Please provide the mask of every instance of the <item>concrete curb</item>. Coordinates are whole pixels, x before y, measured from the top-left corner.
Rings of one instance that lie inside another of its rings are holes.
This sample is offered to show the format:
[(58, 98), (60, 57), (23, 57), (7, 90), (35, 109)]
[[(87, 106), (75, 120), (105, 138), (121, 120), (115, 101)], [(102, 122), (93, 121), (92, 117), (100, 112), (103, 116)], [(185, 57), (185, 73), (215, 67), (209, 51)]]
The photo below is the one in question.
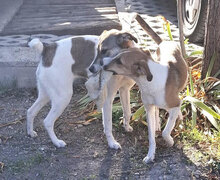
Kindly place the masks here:
[(39, 61), (39, 54), (37, 54), (37, 52), (32, 49), (28, 47), (0, 47), (0, 53), (1, 51), (0, 60), (0, 89), (1, 87), (8, 88), (21, 88), (25, 87), (26, 88), (35, 87), (36, 85), (36, 80), (35, 73), (37, 65)]

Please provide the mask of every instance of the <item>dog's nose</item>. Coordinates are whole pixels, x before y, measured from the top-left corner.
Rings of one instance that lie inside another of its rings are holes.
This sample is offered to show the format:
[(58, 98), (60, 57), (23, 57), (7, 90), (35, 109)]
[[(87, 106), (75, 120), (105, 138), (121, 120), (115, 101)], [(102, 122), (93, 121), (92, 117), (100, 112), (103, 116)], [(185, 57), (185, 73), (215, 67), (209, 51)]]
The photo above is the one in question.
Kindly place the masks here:
[(150, 81), (152, 81), (153, 77), (154, 76), (150, 75), (148, 77), (147, 75), (147, 80)]
[(95, 68), (93, 64), (89, 69), (89, 70), (91, 73), (95, 73)]

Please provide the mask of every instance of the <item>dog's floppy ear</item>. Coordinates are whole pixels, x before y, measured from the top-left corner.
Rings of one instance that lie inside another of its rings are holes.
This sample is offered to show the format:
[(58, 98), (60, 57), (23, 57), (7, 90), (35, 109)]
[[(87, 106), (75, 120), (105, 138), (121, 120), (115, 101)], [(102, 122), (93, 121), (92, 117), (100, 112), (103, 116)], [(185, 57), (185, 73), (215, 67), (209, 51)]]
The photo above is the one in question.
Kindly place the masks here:
[(131, 34), (126, 32), (126, 33), (119, 34), (117, 37), (117, 44), (123, 48), (126, 48), (131, 47), (131, 41), (135, 41), (136, 43), (138, 42), (137, 38), (136, 38), (132, 35)]
[(133, 64), (131, 68), (132, 73), (137, 76), (139, 77), (141, 75), (146, 75), (148, 81), (151, 81), (153, 79), (153, 75), (152, 75), (148, 66), (147, 61), (143, 60), (142, 60), (138, 62)]

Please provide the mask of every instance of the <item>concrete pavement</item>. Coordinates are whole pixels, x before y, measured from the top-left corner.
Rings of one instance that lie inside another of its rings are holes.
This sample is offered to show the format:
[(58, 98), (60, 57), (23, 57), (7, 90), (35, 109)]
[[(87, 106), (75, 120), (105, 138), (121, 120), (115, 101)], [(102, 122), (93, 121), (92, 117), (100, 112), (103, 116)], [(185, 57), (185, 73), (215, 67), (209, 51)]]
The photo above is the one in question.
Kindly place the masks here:
[(23, 3), (23, 0), (0, 0), (0, 33), (2, 32), (4, 28), (12, 19)]
[[(47, 34), (64, 35), (69, 34), (73, 35), (86, 34), (99, 34), (105, 29), (109, 29), (113, 28), (120, 29), (121, 27), (118, 18), (115, 5), (114, 0), (53, 0), (24, 0), (23, 3), (17, 11), (13, 18), (11, 20), (4, 28), (0, 33), (0, 35), (5, 35), (24, 34), (28, 35), (41, 33)], [(13, 7), (8, 11), (12, 11)]]

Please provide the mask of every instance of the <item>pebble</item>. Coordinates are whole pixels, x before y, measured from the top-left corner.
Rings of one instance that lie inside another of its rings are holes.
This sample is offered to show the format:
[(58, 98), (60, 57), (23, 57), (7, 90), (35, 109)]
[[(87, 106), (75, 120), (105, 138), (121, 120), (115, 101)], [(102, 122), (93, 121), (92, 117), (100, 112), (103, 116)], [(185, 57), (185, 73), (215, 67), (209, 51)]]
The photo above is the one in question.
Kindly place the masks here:
[(46, 149), (44, 147), (40, 147), (40, 150), (44, 151)]
[(8, 128), (13, 130), (14, 128), (12, 126), (8, 126)]
[(161, 176), (160, 175), (158, 179), (160, 180), (163, 180), (163, 177)]

